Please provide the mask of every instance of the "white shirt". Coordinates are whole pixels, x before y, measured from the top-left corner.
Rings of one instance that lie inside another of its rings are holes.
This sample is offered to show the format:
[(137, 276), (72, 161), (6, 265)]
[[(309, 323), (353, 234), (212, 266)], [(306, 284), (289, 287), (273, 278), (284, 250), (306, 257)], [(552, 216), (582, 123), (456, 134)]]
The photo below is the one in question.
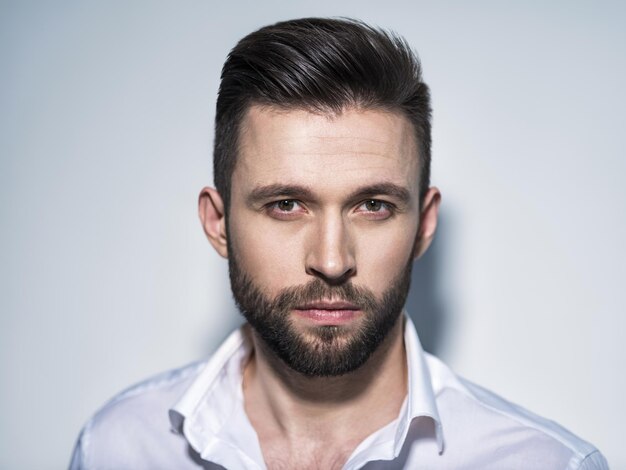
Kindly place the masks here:
[[(441, 361), (423, 351), (412, 321), (407, 317), (405, 327), (405, 342), (408, 370), (408, 394), (397, 418), (362, 441), (347, 460), (343, 469), (524, 469), (609, 469), (606, 461), (597, 449), (553, 422), (537, 416), (456, 375)], [(209, 360), (159, 375), (122, 392), (101, 409), (82, 430), (70, 465), (70, 469), (200, 469), (257, 470), (266, 468), (257, 436), (244, 411), (242, 387), (242, 372), (252, 347), (247, 335), (240, 329), (232, 333)]]

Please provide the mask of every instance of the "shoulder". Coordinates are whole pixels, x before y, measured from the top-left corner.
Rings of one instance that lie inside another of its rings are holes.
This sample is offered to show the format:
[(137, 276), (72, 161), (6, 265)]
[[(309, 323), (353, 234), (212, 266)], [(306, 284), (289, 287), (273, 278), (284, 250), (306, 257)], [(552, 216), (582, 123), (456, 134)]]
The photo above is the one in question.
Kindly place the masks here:
[(488, 390), (454, 374), (448, 367), (435, 357), (427, 355), (427, 363), (431, 373), (447, 449), (453, 452), (461, 448), (481, 449), (476, 451), (478, 462), (487, 462), (486, 457), (499, 459), (500, 468), (555, 468), (578, 469), (609, 469), (605, 459), (594, 446), (577, 436), (555, 422), (537, 415), (518, 405), (511, 402)]
[(203, 361), (193, 363), (181, 368), (159, 374), (130, 387), (116, 395), (101, 408), (86, 424), (81, 432), (76, 445), (70, 468), (112, 468), (116, 467), (135, 468), (137, 464), (146, 465), (146, 454), (168, 453), (174, 448), (179, 448), (184, 444), (178, 435), (172, 433), (168, 415), (168, 410), (184, 392), (205, 365)]
[(168, 410), (185, 390), (205, 365), (205, 361), (198, 361), (177, 369), (170, 370), (151, 377), (136, 384), (124, 390), (116, 395), (97, 411), (87, 424), (92, 432), (116, 426), (143, 426), (156, 420), (168, 422)]

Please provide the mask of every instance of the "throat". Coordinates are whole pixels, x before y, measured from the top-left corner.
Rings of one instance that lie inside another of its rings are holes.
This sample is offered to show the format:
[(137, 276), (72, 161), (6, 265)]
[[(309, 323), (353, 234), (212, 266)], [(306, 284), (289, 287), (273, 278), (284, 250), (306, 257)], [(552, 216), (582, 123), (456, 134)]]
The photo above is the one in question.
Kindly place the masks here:
[[(351, 373), (333, 377), (309, 377), (292, 370), (279, 358), (265, 347), (262, 341), (251, 332), (254, 350), (244, 370), (243, 387), (245, 411), (258, 436), (263, 454), (269, 465), (269, 459), (276, 456), (273, 449), (300, 449), (299, 454), (303, 452), (302, 443), (306, 441), (311, 458), (319, 451), (328, 456), (335, 456), (326, 468), (334, 468), (335, 463), (342, 460), (342, 465), (359, 443), (368, 436), (397, 418), (407, 393), (407, 372), (403, 336), (403, 322), (399, 320), (385, 340), (363, 366)], [(300, 465), (290, 465), (286, 468), (308, 468)]]

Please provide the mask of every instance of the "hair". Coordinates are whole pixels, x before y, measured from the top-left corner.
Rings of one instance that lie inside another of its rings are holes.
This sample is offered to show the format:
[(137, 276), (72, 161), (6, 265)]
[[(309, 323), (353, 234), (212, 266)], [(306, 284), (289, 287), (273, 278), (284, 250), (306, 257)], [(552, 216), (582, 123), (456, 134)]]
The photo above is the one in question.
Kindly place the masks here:
[(420, 201), (428, 190), (430, 175), (431, 120), (430, 95), (428, 87), (422, 80), (421, 66), (418, 58), (404, 38), (353, 19), (306, 18), (287, 21), (264, 27), (240, 40), (230, 53), (223, 67), (216, 108), (214, 156), (214, 181), (228, 211), (230, 199), (231, 181), (237, 160), (239, 129), (247, 111), (253, 105), (271, 106), (286, 109), (304, 109), (312, 112), (337, 115), (347, 108), (374, 109), (403, 113), (413, 125), (418, 146)]

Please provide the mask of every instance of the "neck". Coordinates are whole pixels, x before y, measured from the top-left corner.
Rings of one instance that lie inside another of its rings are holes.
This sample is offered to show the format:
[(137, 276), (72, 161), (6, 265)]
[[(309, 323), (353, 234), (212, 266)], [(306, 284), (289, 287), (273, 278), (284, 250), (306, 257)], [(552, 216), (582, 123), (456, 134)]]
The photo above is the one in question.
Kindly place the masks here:
[[(244, 396), (246, 411), (254, 427), (260, 435), (265, 431), (282, 434), (287, 439), (305, 435), (310, 436), (312, 427), (320, 431), (314, 434), (332, 439), (332, 435), (340, 435), (342, 440), (351, 435), (356, 439), (363, 438), (396, 418), (407, 392), (407, 379), (406, 362), (403, 338), (403, 320), (401, 315), (389, 335), (363, 366), (352, 372), (338, 377), (308, 377), (294, 371), (267, 349), (262, 341), (251, 330), (254, 352), (244, 371)], [(363, 420), (364, 410), (367, 410), (368, 418)], [(364, 435), (354, 437), (355, 433)]]

